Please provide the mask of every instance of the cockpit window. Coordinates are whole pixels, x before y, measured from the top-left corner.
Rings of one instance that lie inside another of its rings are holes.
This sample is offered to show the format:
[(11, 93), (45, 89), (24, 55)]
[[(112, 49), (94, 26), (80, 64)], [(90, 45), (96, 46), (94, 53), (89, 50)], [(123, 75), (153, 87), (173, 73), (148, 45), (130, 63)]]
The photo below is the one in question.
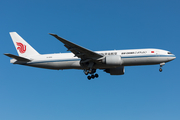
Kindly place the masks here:
[(168, 52), (168, 54), (173, 54), (170, 52)]

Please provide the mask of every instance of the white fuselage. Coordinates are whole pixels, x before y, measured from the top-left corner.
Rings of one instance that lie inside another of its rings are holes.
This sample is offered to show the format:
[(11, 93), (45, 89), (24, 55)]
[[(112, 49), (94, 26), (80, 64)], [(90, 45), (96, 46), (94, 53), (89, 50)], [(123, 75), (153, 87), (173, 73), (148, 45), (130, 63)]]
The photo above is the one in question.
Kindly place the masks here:
[[(148, 65), (164, 63), (168, 62), (176, 58), (175, 55), (171, 54), (169, 51), (158, 49), (131, 49), (129, 50), (122, 50), (102, 51), (94, 51), (96, 52), (105, 56), (105, 57), (111, 55), (117, 55), (121, 57), (122, 63), (121, 65), (115, 65), (98, 64), (93, 66), (94, 69), (100, 69), (113, 68), (121, 66), (127, 66), (144, 65)], [(42, 68), (53, 69), (58, 69), (56, 70), (63, 69), (85, 69), (85, 68), (81, 66), (80, 61), (81, 59), (77, 57), (75, 57), (73, 53), (60, 53), (56, 54), (48, 54), (33, 56), (28, 56), (31, 61), (29, 62), (24, 62), (26, 63), (16, 61), (15, 59), (11, 60), (11, 63), (18, 64)]]

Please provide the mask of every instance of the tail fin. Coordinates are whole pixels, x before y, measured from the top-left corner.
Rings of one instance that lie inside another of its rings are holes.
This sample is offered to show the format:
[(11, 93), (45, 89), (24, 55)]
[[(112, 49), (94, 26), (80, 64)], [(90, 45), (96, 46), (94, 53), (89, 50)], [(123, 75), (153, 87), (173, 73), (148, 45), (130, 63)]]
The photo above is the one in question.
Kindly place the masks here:
[(10, 32), (10, 35), (12, 39), (16, 49), (19, 55), (19, 56), (24, 57), (32, 56), (37, 55), (39, 55), (39, 53), (30, 45), (20, 36), (15, 32)]

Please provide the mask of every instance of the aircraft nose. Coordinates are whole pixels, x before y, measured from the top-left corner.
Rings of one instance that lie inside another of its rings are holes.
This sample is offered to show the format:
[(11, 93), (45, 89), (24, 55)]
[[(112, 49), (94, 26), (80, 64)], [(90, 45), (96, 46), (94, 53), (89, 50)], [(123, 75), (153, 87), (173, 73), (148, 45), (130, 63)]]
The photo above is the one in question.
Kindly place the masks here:
[(176, 58), (175, 54), (173, 60)]
[(174, 60), (176, 57), (173, 53), (171, 60)]

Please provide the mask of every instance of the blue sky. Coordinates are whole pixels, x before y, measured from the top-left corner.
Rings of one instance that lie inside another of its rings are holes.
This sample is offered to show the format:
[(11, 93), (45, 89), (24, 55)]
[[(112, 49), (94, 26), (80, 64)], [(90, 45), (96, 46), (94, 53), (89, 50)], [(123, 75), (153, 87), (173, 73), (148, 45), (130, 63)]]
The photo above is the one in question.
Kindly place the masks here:
[[(124, 119), (122, 120), (180, 120), (180, 101), (179, 60), (180, 16), (180, 0), (128, 0), (124, 1), (120, 0), (93, 0), (89, 1), (79, 0), (54, 0), (48, 1), (32, 0), (28, 1), (18, 0), (11, 0), (7, 1), (0, 1), (0, 21), (1, 59), (2, 63), (0, 69), (0, 120), (60, 120), (98, 120), (100, 119), (107, 120), (111, 119), (116, 120)], [(163, 68), (163, 72), (159, 73), (159, 65), (147, 66), (143, 66), (125, 67), (125, 75), (121, 76), (111, 76), (100, 70), (97, 71), (100, 77), (97, 79), (88, 81), (82, 70), (67, 70), (59, 71), (42, 69), (10, 64), (8, 58), (2, 54), (7, 53), (17, 54), (15, 48), (9, 35), (11, 31), (16, 31), (41, 54), (52, 53), (67, 52), (63, 44), (47, 33), (55, 33), (64, 38), (89, 49), (94, 50), (103, 50), (141, 48), (157, 48), (171, 51), (177, 58), (173, 61), (166, 64)]]

